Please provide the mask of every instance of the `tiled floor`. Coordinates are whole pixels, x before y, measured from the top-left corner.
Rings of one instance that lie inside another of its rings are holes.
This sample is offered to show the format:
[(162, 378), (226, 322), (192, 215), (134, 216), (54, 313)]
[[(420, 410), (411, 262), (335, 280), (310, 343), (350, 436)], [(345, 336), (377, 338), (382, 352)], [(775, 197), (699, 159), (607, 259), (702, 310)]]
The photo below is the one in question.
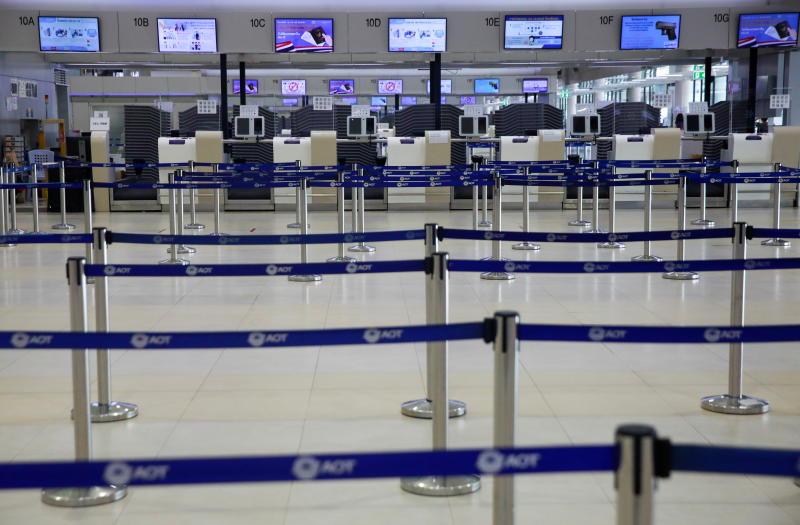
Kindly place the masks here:
[[(139, 403), (142, 416), (130, 421), (94, 426), (95, 457), (158, 457), (420, 449), (430, 446), (430, 422), (401, 417), (399, 403), (423, 395), (424, 344), (371, 347), (321, 347), (262, 350), (134, 351), (112, 353), (115, 399)], [(518, 444), (610, 443), (615, 426), (624, 422), (652, 423), (661, 434), (680, 442), (800, 447), (800, 355), (795, 344), (748, 345), (746, 349), (746, 392), (770, 400), (773, 412), (762, 416), (723, 416), (700, 411), (698, 398), (725, 390), (727, 350), (726, 346), (523, 343)], [(124, 501), (96, 508), (66, 509), (44, 506), (35, 490), (0, 492), (0, 524), (288, 524), (489, 524), (492, 480), (487, 477), (479, 494), (445, 499), (420, 498), (400, 491), (396, 480), (151, 488), (134, 488)], [(111, 329), (164, 331), (312, 328), (423, 323), (424, 317), (423, 278), (417, 274), (327, 276), (318, 284), (291, 283), (284, 278), (114, 279), (111, 283)], [(521, 275), (513, 282), (483, 282), (474, 274), (452, 274), (450, 321), (476, 321), (501, 308), (519, 310), (523, 322), (648, 324), (652, 325), (725, 324), (729, 317), (729, 273), (706, 273), (696, 282), (666, 281), (656, 274), (612, 275)], [(69, 356), (64, 351), (0, 351), (0, 461), (71, 458)], [(786, 479), (678, 474), (660, 484), (655, 511), (659, 525), (714, 524), (800, 524), (800, 490)], [(68, 329), (64, 259), (84, 252), (81, 246), (29, 245), (0, 249), (0, 329)], [(611, 474), (521, 476), (517, 478), (518, 523), (608, 525), (616, 522)], [(451, 343), (451, 395), (469, 403), (468, 417), (450, 422), (450, 442), (453, 447), (487, 446), (491, 444), (492, 353), (481, 341)], [(800, 301), (800, 271), (749, 273), (747, 323), (797, 323)], [(503, 251), (507, 258), (537, 260), (626, 260), (642, 251), (635, 242), (622, 251), (599, 250), (592, 244), (547, 244), (538, 253)], [(368, 230), (419, 228), (425, 221), (466, 228), (471, 223), (469, 212), (369, 212)], [(202, 247), (193, 262), (296, 262), (298, 247)], [(288, 213), (226, 213), (223, 228), (230, 233), (284, 233)], [(156, 232), (167, 227), (167, 216), (150, 213), (97, 214), (96, 223), (119, 231)], [(153, 263), (164, 257), (164, 247), (113, 244), (109, 260), (120, 263)], [(422, 242), (379, 243), (377, 252), (360, 259), (381, 260), (418, 258), (423, 254)], [(537, 231), (571, 231), (566, 224), (573, 212), (535, 211), (532, 228)], [(688, 258), (728, 258), (731, 252), (729, 241), (690, 241)], [(491, 253), (486, 242), (445, 241), (442, 246), (457, 258), (481, 258)], [(766, 248), (750, 242), (750, 257), (799, 256), (800, 242), (787, 249)], [(641, 211), (619, 210), (619, 230), (641, 230)], [(315, 232), (333, 232), (333, 213), (311, 213)], [(763, 227), (770, 223), (768, 209), (744, 209), (741, 217)], [(654, 211), (656, 229), (674, 228), (675, 210)], [(335, 246), (316, 245), (309, 248), (310, 261), (320, 261), (335, 254)], [(653, 252), (670, 258), (675, 252), (674, 242), (654, 243)], [(799, 211), (786, 209), (784, 227), (800, 228)], [(519, 211), (505, 213), (505, 229), (519, 228)], [(727, 224), (725, 210), (710, 210), (710, 215)], [(43, 224), (57, 222), (57, 217), (44, 215)]]

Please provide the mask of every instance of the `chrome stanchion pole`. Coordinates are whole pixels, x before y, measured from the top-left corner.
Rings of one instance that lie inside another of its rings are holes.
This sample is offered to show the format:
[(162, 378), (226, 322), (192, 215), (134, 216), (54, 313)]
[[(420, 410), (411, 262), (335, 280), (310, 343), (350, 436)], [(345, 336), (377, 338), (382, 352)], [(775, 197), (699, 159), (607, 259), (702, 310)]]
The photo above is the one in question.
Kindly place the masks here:
[(643, 425), (624, 425), (617, 428), (615, 438), (618, 461), (618, 465), (615, 474), (615, 486), (617, 493), (617, 525), (654, 525), (654, 509), (653, 498), (656, 486), (655, 449), (656, 432), (652, 427)]
[[(530, 188), (526, 180), (525, 186), (522, 186), (523, 190), (522, 214), (523, 224), (523, 231), (526, 233), (530, 233)], [(540, 245), (529, 241), (525, 241), (512, 245), (512, 250), (524, 250), (533, 251), (540, 250)], [(530, 170), (529, 168), (525, 168), (526, 175), (529, 175)]]
[[(8, 213), (8, 198), (9, 190), (0, 187), (0, 236), (4, 236), (8, 234), (8, 222), (9, 218)], [(0, 164), (0, 186), (6, 184), (5, 179), (6, 175), (4, 166)], [(7, 242), (0, 243), (0, 247), (12, 247), (17, 245), (9, 241)]]
[[(494, 174), (493, 204), (493, 223), (496, 227), (496, 231), (502, 231), (502, 180), (499, 174)], [(480, 278), (484, 280), (510, 280), (515, 279), (515, 274), (504, 271), (502, 272), (485, 272), (480, 274)], [(492, 239), (492, 256), (483, 260), (496, 261), (501, 261), (506, 260), (501, 257), (501, 244), (499, 239)]]
[[(695, 225), (714, 227), (715, 221), (706, 218), (707, 204), (707, 184), (703, 181), (700, 185), (700, 217), (690, 222)], [(704, 181), (707, 174), (707, 166), (705, 165), (708, 160), (704, 157), (702, 161), (704, 165), (701, 169), (701, 173)]]
[[(345, 189), (343, 185), (345, 179), (343, 171), (337, 174), (337, 181), (339, 185), (336, 190), (337, 222), (337, 230), (339, 235), (344, 235), (345, 209)], [(355, 258), (344, 255), (344, 244), (341, 240), (338, 244), (338, 255), (327, 259), (328, 262), (351, 262), (356, 260)]]
[[(190, 206), (190, 223), (184, 226), (185, 229), (198, 230), (204, 229), (205, 225), (197, 222), (196, 200), (198, 188), (193, 188), (189, 190)], [(188, 171), (193, 174), (195, 173), (194, 160), (188, 160)]]
[[(609, 216), (609, 233), (612, 234), (616, 231), (616, 187), (613, 185), (616, 180), (616, 167), (611, 165), (611, 172), (612, 174), (609, 187), (608, 218)], [(598, 248), (611, 249), (618, 249), (625, 248), (625, 244), (614, 240), (604, 242), (596, 244)]]
[[(16, 194), (16, 190), (13, 189), (8, 190), (10, 206), (10, 216), (8, 234), (17, 235), (25, 234), (27, 232), (17, 227), (17, 217)], [(14, 173), (9, 169), (6, 174), (6, 184), (14, 184), (16, 180)]]
[[(436, 348), (433, 342), (428, 342), (426, 346), (426, 391), (428, 397), (406, 402), (401, 405), (401, 413), (406, 416), (424, 419), (429, 419), (433, 418), (432, 393), (436, 386), (436, 379), (433, 374), (437, 370), (434, 361)], [(441, 287), (445, 285), (440, 276), (433, 272), (432, 262), (427, 266), (425, 278), (426, 318), (426, 324), (437, 324), (437, 320), (440, 316), (436, 310), (449, 306), (446, 302), (443, 306), (440, 299), (447, 294), (447, 289), (443, 292), (434, 290), (437, 286)], [(424, 245), (425, 249), (425, 261), (432, 261), (434, 253), (438, 252), (439, 244), (437, 235), (438, 225), (434, 223), (428, 223), (424, 225), (425, 233)], [(450, 399), (448, 409), (450, 418), (466, 415), (466, 404), (461, 401)], [(447, 374), (445, 373), (444, 381), (447, 381)]]
[[(686, 190), (687, 178), (684, 176), (679, 177), (678, 196), (678, 222), (677, 229), (681, 231), (686, 229)], [(690, 271), (669, 271), (661, 275), (664, 279), (675, 280), (696, 280), (700, 278), (698, 273)], [(685, 260), (685, 248), (686, 240), (680, 236), (677, 240), (677, 261), (681, 262)]]
[[(477, 230), (479, 225), (479, 188), (477, 184), (474, 184), (472, 188), (472, 226), (473, 230)], [(475, 182), (476, 173), (479, 169), (479, 164), (473, 161), (472, 167), (472, 171), (473, 183)]]
[[(171, 174), (171, 180), (173, 184), (178, 183), (182, 186), (176, 190), (175, 209), (176, 219), (177, 217), (176, 232), (172, 235), (181, 235), (184, 228), (184, 193), (182, 177), (183, 173), (183, 169), (178, 169), (175, 174)], [(177, 252), (180, 254), (189, 254), (197, 252), (193, 247), (186, 246), (182, 244), (177, 244)], [(173, 249), (172, 247), (168, 248), (168, 253)], [(169, 206), (173, 206), (171, 202)]]
[(484, 228), (488, 228), (493, 226), (489, 219), (488, 208), (488, 186), (484, 185), (481, 189), (482, 203), (482, 219), (477, 226)]
[[(83, 209), (84, 221), (84, 232), (87, 234), (91, 234), (93, 230), (93, 188), (91, 179), (84, 179), (82, 183)], [(94, 264), (94, 252), (91, 244), (87, 243), (85, 247), (85, 251), (87, 264)], [(94, 283), (94, 277), (87, 279), (90, 284)]]
[(31, 189), (32, 211), (33, 231), (28, 233), (37, 234), (42, 233), (40, 229), (39, 212), (39, 191), (37, 186), (38, 182), (38, 165), (34, 163), (31, 167), (31, 177), (33, 185)]
[[(592, 212), (593, 216), (591, 221), (592, 229), (584, 230), (587, 233), (606, 233), (600, 226), (600, 212), (599, 181), (599, 162), (595, 161), (593, 164), (596, 179), (592, 188)], [(579, 186), (582, 192), (583, 186)]]
[[(652, 185), (645, 184), (644, 189), (644, 231), (648, 232), (652, 231), (652, 203), (653, 189)], [(635, 256), (630, 259), (635, 262), (659, 262), (663, 260), (662, 258), (651, 254), (651, 241), (647, 239), (644, 243), (644, 251), (643, 255)], [(652, 170), (645, 170), (645, 181), (649, 183), (652, 179)]]
[[(732, 225), (738, 222), (738, 186), (735, 182), (730, 184), (730, 201), (732, 221)], [(738, 160), (731, 161), (733, 169), (733, 177), (736, 178), (739, 172), (740, 164)]]
[[(221, 196), (222, 188), (216, 187), (214, 189), (213, 198), (214, 202), (213, 204), (214, 232), (209, 235), (213, 236), (224, 236), (228, 234), (221, 232)], [(214, 163), (212, 169), (213, 173), (218, 173), (218, 164)], [(219, 182), (215, 182), (215, 184), (219, 184)]]
[[(176, 203), (176, 194), (179, 190), (173, 187), (169, 189), (168, 196), (169, 194), (170, 224), (170, 236), (174, 237), (178, 228), (178, 221)], [(183, 265), (188, 265), (189, 261), (178, 257), (179, 249), (174, 240), (171, 246), (167, 249), (167, 253), (171, 256), (169, 258), (158, 262), (160, 264)], [(169, 183), (174, 185), (175, 181), (175, 173), (169, 173)]]
[[(493, 446), (497, 449), (515, 447), (515, 434), (517, 423), (519, 343), (518, 335), (519, 317), (517, 312), (499, 311), (494, 314), (495, 333), (494, 348), (494, 434)], [(493, 489), (493, 525), (514, 525), (514, 475), (495, 475)]]
[[(362, 183), (362, 187), (354, 188), (352, 190), (355, 195), (356, 191), (358, 195), (357, 201), (359, 209), (358, 226), (357, 232), (364, 234), (365, 232), (365, 213), (366, 209), (365, 202), (365, 193), (364, 182)], [(348, 248), (348, 251), (362, 253), (371, 253), (376, 251), (375, 247), (366, 244), (362, 241)], [(364, 181), (364, 168), (359, 168), (359, 177)]]
[[(295, 190), (295, 222), (287, 224), (287, 228), (301, 228), (301, 221), (300, 214), (301, 216), (300, 203), (300, 187), (298, 186)], [(295, 166), (298, 171), (296, 173), (299, 178), (300, 173), (299, 171), (301, 167), (301, 163), (300, 159), (295, 161)]]
[[(111, 368), (108, 348), (98, 348), (96, 352), (97, 356), (97, 377), (98, 403), (91, 403), (91, 421), (97, 423), (118, 421), (130, 419), (138, 415), (138, 406), (134, 404), (113, 401), (111, 395)], [(108, 276), (99, 276), (94, 278), (96, 332), (109, 332), (110, 327), (108, 283)], [(97, 264), (108, 265), (108, 252), (106, 238), (107, 229), (103, 227), (93, 229), (93, 237), (94, 259)]]
[[(76, 461), (84, 462), (92, 460), (92, 435), (90, 411), (90, 382), (88, 348), (76, 348), (71, 351), (73, 397), (73, 417), (75, 457)], [(68, 507), (85, 507), (113, 502), (123, 498), (127, 493), (127, 487), (109, 485), (69, 488), (44, 489), (41, 496), (44, 503), (55, 506)], [(85, 259), (81, 257), (70, 257), (67, 262), (67, 271), (70, 299), (70, 323), (72, 332), (83, 333), (88, 332), (88, 324), (87, 285), (84, 272)]]
[[(592, 225), (591, 221), (584, 220), (584, 187), (579, 185), (575, 187), (577, 191), (576, 201), (576, 205), (577, 215), (576, 219), (569, 222), (568, 225), (572, 226), (587, 227)], [(577, 170), (574, 172), (577, 173)]]
[(65, 161), (59, 161), (59, 181), (62, 187), (59, 188), (60, 208), (60, 214), (61, 222), (57, 224), (52, 225), (51, 228), (57, 230), (74, 230), (75, 226), (71, 224), (67, 223), (66, 210), (66, 190), (63, 186), (66, 182), (65, 169)]
[[(300, 231), (301, 236), (308, 235), (308, 212), (307, 201), (308, 179), (304, 177), (299, 180), (299, 186), (300, 222), (301, 226)], [(320, 274), (299, 274), (297, 275), (289, 275), (288, 280), (294, 282), (314, 282), (323, 280)], [(308, 246), (306, 242), (302, 242), (300, 246), (301, 264), (306, 264), (308, 261), (307, 254)]]
[[(782, 183), (779, 182), (774, 183), (772, 188), (773, 196), (773, 228), (777, 230), (781, 228), (781, 203)], [(771, 238), (761, 242), (761, 245), (775, 247), (787, 247), (792, 244), (787, 240), (779, 238)], [(777, 162), (774, 166), (774, 171), (779, 172), (781, 168), (781, 164)]]
[[(761, 414), (769, 411), (769, 403), (764, 400), (743, 395), (743, 352), (744, 344), (740, 341), (729, 343), (729, 363), (728, 392), (724, 394), (706, 397), (701, 400), (701, 407), (706, 410), (719, 413), (740, 415)], [(730, 325), (736, 327), (744, 327), (745, 311), (746, 273), (744, 269), (731, 272), (731, 310)], [(733, 260), (746, 260), (747, 223), (737, 222), (734, 226)]]
[[(433, 389), (428, 393), (432, 400), (433, 416), (433, 449), (437, 451), (447, 450), (447, 427), (449, 418), (447, 373), (448, 341), (429, 342), (433, 349), (433, 357), (430, 363), (435, 367), (432, 376), (434, 380)], [(401, 489), (411, 493), (427, 496), (453, 496), (471, 493), (480, 489), (480, 480), (477, 475), (435, 476), (405, 478), (401, 479)], [(431, 288), (433, 294), (432, 303), (440, 307), (434, 309), (435, 317), (433, 323), (445, 325), (448, 321), (448, 253), (434, 253), (432, 259), (432, 277), (438, 283)]]

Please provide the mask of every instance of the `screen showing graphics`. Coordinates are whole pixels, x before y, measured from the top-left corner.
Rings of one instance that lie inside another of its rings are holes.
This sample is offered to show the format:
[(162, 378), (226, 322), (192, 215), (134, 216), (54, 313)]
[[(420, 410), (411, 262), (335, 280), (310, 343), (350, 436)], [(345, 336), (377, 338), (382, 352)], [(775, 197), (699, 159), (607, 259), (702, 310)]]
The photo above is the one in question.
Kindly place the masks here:
[(374, 96), (372, 97), (371, 98), (371, 106), (386, 106), (387, 104), (387, 97), (383, 96)]
[(474, 94), (495, 94), (499, 93), (500, 85), (499, 79), (495, 78), (487, 78), (483, 79), (474, 79)]
[(402, 106), (412, 105), (416, 105), (417, 103), (417, 97), (411, 96), (403, 96), (400, 101)]
[(282, 105), (286, 107), (291, 107), (298, 106), (299, 102), (298, 98), (284, 98), (282, 102)]
[(193, 19), (157, 18), (159, 52), (216, 53), (217, 49), (216, 19)]
[(298, 19), (276, 18), (274, 22), (275, 28), (275, 52), (280, 53), (314, 52), (319, 53), (330, 53), (334, 51), (333, 30), (333, 19), (328, 18), (314, 19)]
[(334, 103), (338, 105), (353, 105), (357, 104), (357, 97), (342, 97), (335, 100)]
[[(258, 84), (258, 80), (245, 80), (245, 93), (254, 95), (259, 93)], [(239, 94), (241, 90), (241, 83), (240, 79), (234, 79), (232, 82), (233, 94)]]
[(625, 50), (677, 49), (679, 45), (681, 15), (655, 15), (651, 16), (622, 16), (621, 29), (620, 49)]
[(306, 95), (306, 81), (303, 79), (296, 79), (294, 80), (281, 80), (281, 91), (282, 95)]
[(446, 52), (447, 18), (389, 18), (389, 52)]
[(800, 13), (741, 14), (739, 18), (739, 27), (737, 44), (738, 48), (749, 47), (794, 46), (798, 44), (798, 24)]
[(525, 93), (548, 93), (548, 78), (531, 78), (529, 79), (523, 79), (522, 92)]
[(100, 52), (99, 19), (94, 17), (47, 17), (39, 16), (39, 32), (40, 50), (47, 52), (51, 51), (58, 52)]
[(329, 94), (333, 95), (348, 94), (352, 94), (356, 91), (354, 87), (355, 83), (353, 79), (341, 79), (337, 80), (329, 80)]
[[(451, 94), (452, 88), (452, 80), (448, 79), (447, 80), (443, 79), (441, 82), (441, 94)], [(427, 80), (426, 88), (428, 93), (430, 93), (430, 80)]]
[(395, 80), (378, 80), (378, 93), (382, 95), (387, 95), (402, 94), (403, 90), (403, 82), (400, 78)]
[(505, 18), (504, 49), (562, 49), (564, 15), (507, 15)]
[(477, 97), (473, 96), (461, 96), (460, 99), (460, 104), (463, 105), (473, 105), (477, 103)]

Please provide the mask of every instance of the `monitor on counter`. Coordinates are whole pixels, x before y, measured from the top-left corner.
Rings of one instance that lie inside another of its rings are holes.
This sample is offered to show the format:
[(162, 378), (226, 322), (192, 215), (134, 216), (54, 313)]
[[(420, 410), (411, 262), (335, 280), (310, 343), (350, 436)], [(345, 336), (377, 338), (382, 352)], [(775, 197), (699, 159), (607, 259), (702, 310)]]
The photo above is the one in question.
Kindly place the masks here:
[(352, 79), (339, 79), (335, 80), (329, 80), (329, 95), (340, 95), (355, 94), (355, 81)]
[(159, 52), (168, 53), (217, 53), (217, 42), (216, 19), (212, 18), (157, 18), (157, 27)]
[[(245, 80), (245, 93), (249, 95), (254, 95), (259, 93), (258, 84), (258, 80)], [(241, 90), (241, 83), (240, 79), (232, 79), (232, 86), (233, 94), (240, 94)]]
[(784, 13), (740, 14), (739, 19), (737, 47), (789, 47), (796, 46), (798, 42), (798, 24), (800, 16), (798, 12)]
[(306, 83), (305, 79), (282, 79), (281, 82), (281, 95), (297, 96), (301, 96), (306, 94)]
[(548, 93), (548, 78), (529, 78), (527, 79), (523, 79), (522, 92), (526, 94), (535, 93)]
[(295, 107), (299, 105), (299, 99), (297, 98), (284, 98), (282, 101), (282, 105), (285, 107)]
[(383, 95), (387, 95), (402, 94), (403, 90), (403, 80), (401, 79), (378, 80), (378, 94)]
[(387, 104), (387, 97), (383, 96), (374, 96), (372, 97), (371, 98), (371, 106), (386, 106)]
[(53, 17), (41, 16), (38, 18), (39, 24), (39, 34), (40, 50), (44, 52), (100, 52), (99, 18), (95, 17)]
[(563, 25), (564, 19), (563, 15), (506, 15), (505, 20), (504, 49), (561, 49), (563, 38)]
[(338, 105), (356, 105), (357, 103), (357, 97), (343, 97), (335, 99), (334, 103)]
[[(451, 94), (452, 88), (452, 79), (442, 79), (440, 84), (441, 88), (441, 94)], [(430, 93), (430, 80), (427, 80), (426, 88), (428, 93)]]
[(480, 79), (474, 79), (474, 94), (498, 94), (500, 89), (500, 80), (496, 78), (484, 78)]
[(400, 102), (402, 106), (415, 105), (417, 104), (417, 97), (413, 96), (405, 96), (401, 97)]
[(298, 53), (302, 52), (331, 53), (334, 49), (333, 18), (276, 18), (274, 22), (275, 36), (275, 53)]
[(642, 50), (675, 49), (679, 48), (681, 15), (637, 15), (635, 16), (622, 16), (621, 24), (620, 50)]
[(463, 105), (472, 105), (477, 104), (477, 97), (475, 96), (461, 96), (460, 99), (460, 104)]
[(389, 18), (389, 52), (445, 52), (447, 37), (447, 18)]

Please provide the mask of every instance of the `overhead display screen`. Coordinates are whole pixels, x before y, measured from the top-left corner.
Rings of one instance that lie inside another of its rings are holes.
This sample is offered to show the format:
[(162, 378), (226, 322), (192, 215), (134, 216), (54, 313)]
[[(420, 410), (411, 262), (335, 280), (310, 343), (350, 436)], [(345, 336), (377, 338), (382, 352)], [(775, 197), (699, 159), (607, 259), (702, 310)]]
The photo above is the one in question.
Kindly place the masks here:
[(500, 85), (500, 80), (496, 78), (487, 78), (483, 79), (474, 79), (474, 94), (495, 94), (499, 93)]
[(417, 97), (411, 96), (403, 96), (400, 101), (402, 106), (411, 105), (416, 105), (417, 103)]
[(387, 97), (383, 96), (374, 96), (372, 97), (371, 98), (371, 106), (386, 106), (387, 104)]
[(159, 52), (217, 53), (216, 19), (157, 18)]
[(284, 98), (282, 101), (282, 105), (286, 107), (291, 107), (298, 106), (300, 101), (296, 98)]
[(523, 79), (522, 90), (523, 93), (548, 93), (548, 78), (531, 78), (529, 79)]
[[(258, 86), (258, 80), (245, 80), (245, 93), (254, 95), (259, 93)], [(240, 79), (234, 79), (232, 82), (233, 94), (239, 94), (241, 91), (241, 83)]]
[(378, 80), (378, 93), (382, 95), (387, 95), (402, 94), (403, 90), (403, 82), (400, 78), (395, 80)]
[(99, 18), (94, 17), (47, 17), (39, 16), (39, 32), (40, 50), (46, 52), (100, 52)]
[(329, 94), (333, 95), (346, 94), (353, 94), (355, 91), (354, 87), (355, 83), (353, 79), (341, 79), (337, 80), (329, 80)]
[(798, 24), (800, 13), (789, 13), (741, 14), (739, 18), (739, 27), (737, 44), (738, 48), (751, 47), (794, 46), (798, 44)]
[(281, 81), (281, 95), (306, 95), (306, 81), (303, 79), (298, 79), (290, 80), (285, 79)]
[(342, 97), (335, 100), (335, 104), (340, 105), (353, 105), (357, 104), (357, 97)]
[(463, 105), (472, 105), (477, 104), (477, 97), (473, 96), (461, 96), (460, 99), (460, 103)]
[(678, 49), (679, 43), (681, 15), (654, 15), (652, 16), (623, 16), (621, 22), (621, 30), (620, 49), (627, 50)]
[[(452, 88), (452, 79), (441, 79), (441, 94), (451, 94)], [(430, 80), (427, 80), (427, 93), (430, 93)]]
[(275, 53), (315, 52), (320, 53), (331, 53), (334, 49), (333, 19), (327, 18), (312, 19), (276, 18), (274, 22), (275, 30)]
[(563, 15), (506, 15), (505, 21), (504, 49), (561, 49), (563, 38), (563, 25), (564, 19)]
[(447, 18), (389, 18), (389, 52), (446, 52)]

